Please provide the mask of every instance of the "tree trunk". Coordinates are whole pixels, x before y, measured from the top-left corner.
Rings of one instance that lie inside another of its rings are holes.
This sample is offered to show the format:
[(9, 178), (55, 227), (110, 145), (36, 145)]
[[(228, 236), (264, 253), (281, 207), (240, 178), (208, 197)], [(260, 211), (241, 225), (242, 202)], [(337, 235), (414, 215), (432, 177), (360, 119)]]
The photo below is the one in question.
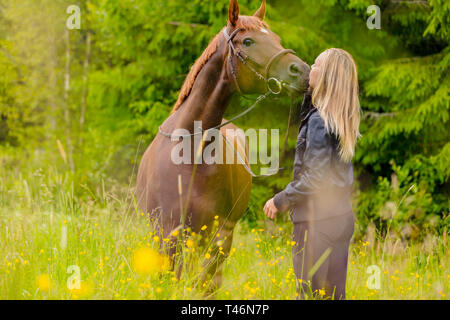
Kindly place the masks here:
[(66, 39), (66, 56), (65, 71), (64, 94), (65, 105), (64, 116), (65, 123), (66, 129), (66, 137), (68, 152), (68, 157), (69, 163), (71, 170), (74, 170), (73, 153), (73, 148), (71, 136), (70, 113), (70, 104), (69, 100), (70, 86), (70, 65), (71, 61), (70, 48), (70, 32), (67, 28), (65, 31)]
[(86, 102), (88, 90), (88, 73), (90, 57), (91, 45), (91, 34), (90, 30), (87, 31), (86, 40), (86, 47), (84, 63), (83, 68), (83, 86), (81, 100), (80, 126), (81, 132), (84, 125), (85, 119), (86, 106)]

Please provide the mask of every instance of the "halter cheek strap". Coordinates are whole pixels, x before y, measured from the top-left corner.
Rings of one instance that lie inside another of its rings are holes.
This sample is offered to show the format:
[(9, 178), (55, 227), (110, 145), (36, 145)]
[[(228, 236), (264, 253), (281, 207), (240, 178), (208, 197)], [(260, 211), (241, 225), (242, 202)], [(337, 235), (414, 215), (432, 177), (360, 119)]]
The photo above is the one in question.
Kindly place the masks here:
[[(283, 82), (276, 78), (275, 77), (269, 78), (270, 69), (274, 62), (280, 57), (290, 53), (295, 54), (295, 51), (290, 49), (284, 49), (273, 55), (269, 60), (264, 70), (264, 75), (261, 74), (250, 65), (246, 61), (250, 61), (257, 65), (257, 63), (247, 55), (240, 50), (236, 50), (233, 41), (234, 37), (241, 31), (244, 29), (235, 29), (229, 36), (226, 26), (223, 30), (224, 36), (230, 48), (228, 56), (229, 61), (231, 69), (231, 73), (237, 90), (241, 95), (243, 95), (242, 91), (239, 86), (236, 71), (233, 62), (232, 56), (237, 56), (245, 66), (251, 70), (259, 79), (265, 81), (268, 91), (276, 95), (281, 93), (283, 86)], [(276, 85), (275, 91), (272, 85), (272, 83)]]

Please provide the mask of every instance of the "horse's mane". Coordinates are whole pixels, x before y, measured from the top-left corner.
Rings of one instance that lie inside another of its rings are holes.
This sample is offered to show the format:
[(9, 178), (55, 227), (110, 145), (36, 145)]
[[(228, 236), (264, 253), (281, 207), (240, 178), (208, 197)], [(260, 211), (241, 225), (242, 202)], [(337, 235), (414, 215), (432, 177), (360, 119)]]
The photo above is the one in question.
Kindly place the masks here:
[[(217, 51), (219, 41), (220, 33), (213, 38), (207, 47), (199, 58), (195, 62), (185, 80), (182, 87), (177, 101), (172, 109), (172, 113), (179, 109), (179, 108), (189, 95), (191, 91), (198, 74), (202, 70), (203, 66), (207, 63), (213, 54)], [(236, 28), (240, 28), (251, 31), (256, 30), (263, 28), (269, 29), (267, 24), (263, 21), (256, 17), (252, 16), (240, 16), (236, 24)]]

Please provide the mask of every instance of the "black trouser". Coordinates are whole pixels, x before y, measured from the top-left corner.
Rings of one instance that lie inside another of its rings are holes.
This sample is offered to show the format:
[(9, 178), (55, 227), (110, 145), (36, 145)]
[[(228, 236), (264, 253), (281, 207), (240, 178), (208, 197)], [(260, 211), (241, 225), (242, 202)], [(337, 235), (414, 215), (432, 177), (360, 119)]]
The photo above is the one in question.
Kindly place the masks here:
[(302, 299), (305, 298), (305, 294), (310, 297), (316, 295), (338, 299), (345, 299), (345, 290), (349, 244), (354, 231), (354, 219), (352, 211), (351, 213), (322, 220), (307, 221), (294, 224), (293, 235), (293, 239), (296, 243), (293, 247), (293, 261), (296, 278), (296, 289), (298, 293), (298, 298)]

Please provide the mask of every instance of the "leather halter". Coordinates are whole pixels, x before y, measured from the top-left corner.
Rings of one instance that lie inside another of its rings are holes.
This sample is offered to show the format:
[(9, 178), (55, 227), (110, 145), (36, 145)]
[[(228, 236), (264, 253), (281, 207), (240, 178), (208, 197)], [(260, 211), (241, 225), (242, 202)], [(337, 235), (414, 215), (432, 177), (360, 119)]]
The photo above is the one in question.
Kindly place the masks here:
[[(239, 32), (245, 29), (235, 29), (229, 36), (226, 26), (223, 30), (224, 36), (230, 48), (228, 56), (231, 69), (231, 72), (236, 88), (241, 95), (243, 95), (242, 91), (238, 83), (237, 75), (234, 66), (232, 57), (237, 56), (244, 65), (248, 68), (261, 80), (265, 81), (268, 90), (273, 94), (277, 95), (281, 93), (283, 86), (283, 82), (280, 80), (274, 77), (269, 78), (270, 69), (274, 62), (280, 57), (290, 53), (295, 54), (295, 51), (291, 49), (283, 49), (278, 52), (271, 57), (268, 62), (264, 69), (264, 76), (257, 71), (249, 64), (247, 62), (249, 61), (255, 64), (258, 64), (240, 49), (237, 51), (233, 43), (234, 38)], [(278, 90), (274, 90), (271, 86), (272, 83), (276, 84)]]

